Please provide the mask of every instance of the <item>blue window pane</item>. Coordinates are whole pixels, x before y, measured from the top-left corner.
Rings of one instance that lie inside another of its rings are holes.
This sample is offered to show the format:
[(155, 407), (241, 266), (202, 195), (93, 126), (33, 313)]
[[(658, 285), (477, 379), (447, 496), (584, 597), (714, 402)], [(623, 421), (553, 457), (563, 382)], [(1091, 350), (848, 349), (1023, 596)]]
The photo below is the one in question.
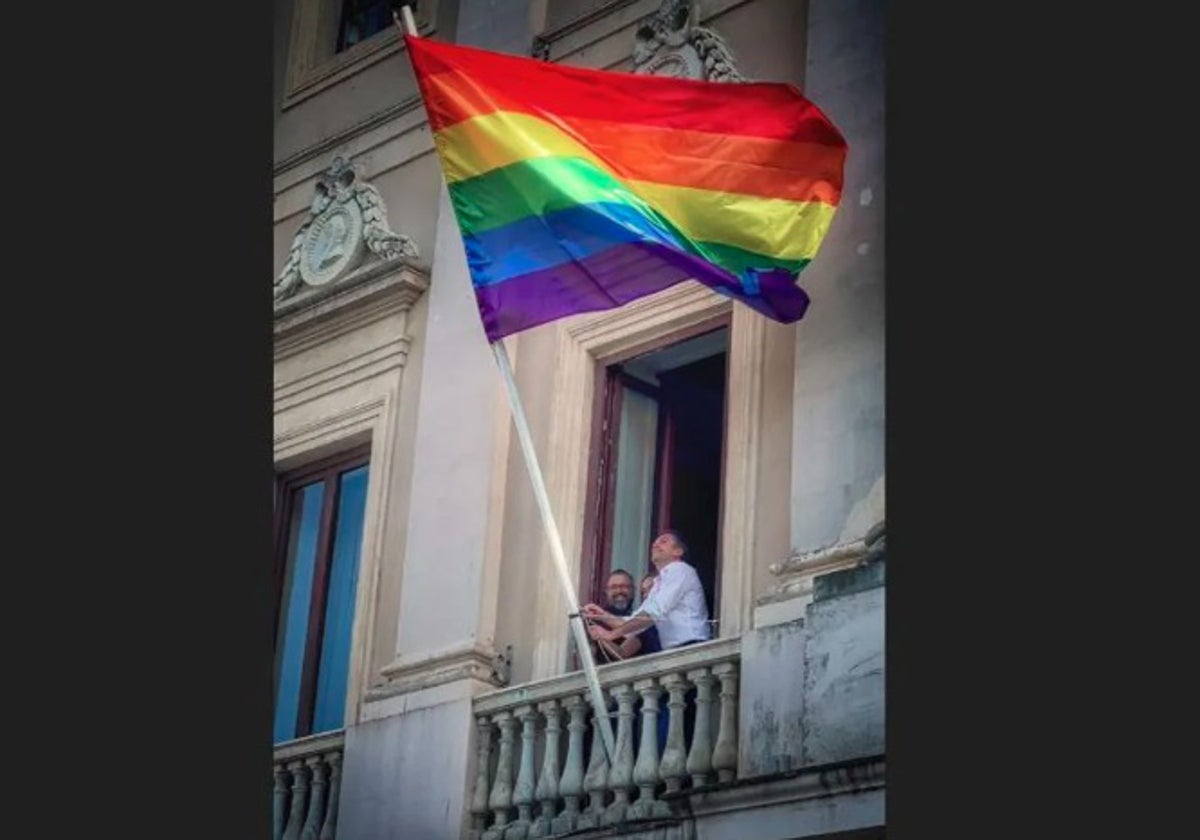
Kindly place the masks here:
[(367, 491), (368, 468), (364, 466), (341, 474), (321, 655), (313, 727), (313, 733), (333, 730), (343, 726), (348, 685), (350, 649), (355, 607), (357, 578)]
[(281, 624), (277, 638), (281, 640), (276, 675), (276, 703), (274, 725), (274, 739), (277, 744), (295, 737), (313, 581), (324, 489), (324, 483), (318, 482), (296, 490), (283, 593), (285, 607), (281, 615)]

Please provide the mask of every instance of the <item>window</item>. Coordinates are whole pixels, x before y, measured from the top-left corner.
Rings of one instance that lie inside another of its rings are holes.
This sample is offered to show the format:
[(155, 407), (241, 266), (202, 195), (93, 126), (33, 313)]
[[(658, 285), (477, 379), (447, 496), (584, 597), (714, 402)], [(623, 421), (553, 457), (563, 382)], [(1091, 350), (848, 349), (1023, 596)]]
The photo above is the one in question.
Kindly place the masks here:
[[(341, 52), (385, 29), (394, 26), (393, 15), (393, 8), (400, 8), (391, 0), (342, 0), (342, 8), (339, 22), (336, 52)], [(408, 4), (415, 12), (416, 3), (411, 0)]]
[(590, 599), (603, 603), (604, 582), (614, 569), (625, 569), (638, 580), (651, 569), (648, 546), (655, 535), (667, 528), (678, 530), (689, 544), (688, 562), (695, 567), (705, 589), (711, 618), (716, 618), (724, 438), (728, 328), (724, 327), (662, 347), (604, 368), (592, 472), (592, 495), (587, 530), (591, 547), (590, 575), (584, 579), (590, 588)]
[(274, 742), (278, 743), (343, 727), (349, 674), (350, 646), (353, 625), (368, 476), (369, 451), (359, 450), (282, 477), (277, 484), (278, 517), (276, 559), (277, 604), (276, 610)]

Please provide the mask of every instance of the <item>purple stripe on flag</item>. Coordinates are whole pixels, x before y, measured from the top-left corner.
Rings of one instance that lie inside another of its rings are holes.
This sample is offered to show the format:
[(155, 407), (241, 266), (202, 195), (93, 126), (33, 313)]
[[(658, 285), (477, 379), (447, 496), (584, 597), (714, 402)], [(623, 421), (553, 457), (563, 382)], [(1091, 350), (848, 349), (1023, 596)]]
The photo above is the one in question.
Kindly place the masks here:
[(746, 293), (741, 281), (704, 260), (655, 242), (623, 243), (574, 262), (513, 277), (502, 282), (474, 289), (487, 338), (494, 342), (502, 337), (570, 315), (611, 309), (692, 278), (720, 293), (739, 300), (764, 315), (788, 323), (801, 319), (810, 300), (789, 272), (783, 269), (757, 273), (755, 294)]

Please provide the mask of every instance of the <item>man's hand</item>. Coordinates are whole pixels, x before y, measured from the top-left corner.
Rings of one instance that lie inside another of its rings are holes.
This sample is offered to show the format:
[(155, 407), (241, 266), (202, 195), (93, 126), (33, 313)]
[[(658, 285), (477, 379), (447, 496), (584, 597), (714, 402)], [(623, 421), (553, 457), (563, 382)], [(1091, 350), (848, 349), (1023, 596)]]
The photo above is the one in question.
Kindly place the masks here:
[(596, 625), (589, 625), (587, 629), (590, 637), (595, 640), (612, 642), (617, 638), (616, 634), (612, 631)]
[(624, 620), (609, 613), (599, 606), (593, 603), (590, 603), (582, 607), (581, 611), (584, 616), (595, 622), (598, 621), (610, 627), (614, 626)]

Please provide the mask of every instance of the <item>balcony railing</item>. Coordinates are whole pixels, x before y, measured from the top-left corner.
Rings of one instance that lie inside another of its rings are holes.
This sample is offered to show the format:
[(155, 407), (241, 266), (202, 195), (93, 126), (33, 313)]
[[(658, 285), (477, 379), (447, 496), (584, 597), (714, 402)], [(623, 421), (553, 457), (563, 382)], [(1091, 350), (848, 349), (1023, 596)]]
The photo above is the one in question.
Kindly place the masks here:
[[(707, 642), (599, 668), (600, 681), (615, 718), (615, 759), (610, 767), (595, 720), (583, 674), (579, 672), (477, 696), (473, 705), (478, 737), (477, 773), (472, 804), (472, 840), (551, 837), (572, 831), (673, 815), (663, 795), (736, 778), (738, 754), (738, 683), (740, 640), (736, 638)], [(666, 736), (660, 752), (659, 715), (666, 716)]]
[(276, 746), (274, 753), (273, 840), (335, 840), (337, 833), (338, 801), (344, 738), (344, 732), (338, 731), (297, 740)]

